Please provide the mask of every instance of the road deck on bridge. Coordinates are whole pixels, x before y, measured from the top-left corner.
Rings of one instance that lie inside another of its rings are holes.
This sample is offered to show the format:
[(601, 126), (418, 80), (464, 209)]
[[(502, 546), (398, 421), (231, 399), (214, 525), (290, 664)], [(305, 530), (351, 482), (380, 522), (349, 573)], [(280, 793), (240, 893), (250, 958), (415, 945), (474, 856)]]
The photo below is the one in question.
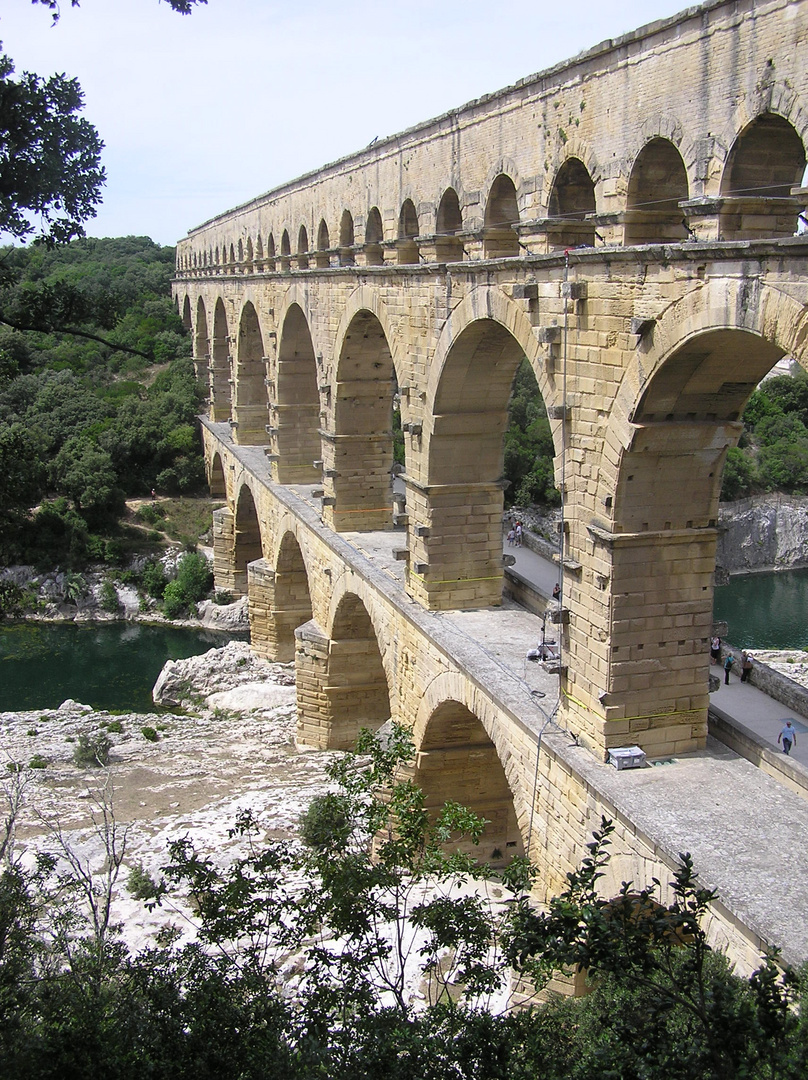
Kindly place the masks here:
[[(808, 802), (711, 737), (705, 750), (644, 769), (619, 772), (576, 744), (567, 732), (549, 732), (543, 737), (553, 750), (632, 822), (637, 832), (672, 858), (689, 850), (703, 885), (715, 888), (733, 915), (771, 944), (779, 946), (788, 962), (803, 963), (808, 955)], [(512, 604), (482, 611), (426, 612), (403, 592), (403, 564), (395, 560), (394, 549), (404, 546), (404, 532), (333, 533), (321, 526), (333, 546), (342, 547), (343, 557), (429, 632), (528, 729), (537, 733), (558, 696), (558, 680), (524, 659), (540, 638), (541, 619)], [(309, 523), (319, 518), (320, 506), (310, 488), (272, 486), (262, 448), (229, 445), (250, 472)], [(755, 712), (751, 687), (734, 685), (720, 690), (721, 704), (744, 703), (745, 716)], [(228, 425), (211, 425), (226, 443), (230, 443)], [(538, 688), (545, 693), (538, 709), (529, 690)], [(783, 705), (775, 706), (784, 716), (789, 714)]]

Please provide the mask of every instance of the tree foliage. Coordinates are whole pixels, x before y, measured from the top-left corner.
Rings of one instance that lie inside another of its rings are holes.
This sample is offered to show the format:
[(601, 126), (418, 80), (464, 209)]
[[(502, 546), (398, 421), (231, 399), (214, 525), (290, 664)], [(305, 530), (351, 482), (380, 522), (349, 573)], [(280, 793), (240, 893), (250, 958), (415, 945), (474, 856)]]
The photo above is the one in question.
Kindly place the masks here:
[(557, 505), (561, 497), (555, 485), (553, 459), (555, 451), (549, 421), (532, 368), (525, 357), (516, 373), (508, 411), (509, 422), (505, 437), (504, 473), (509, 485), (506, 494), (506, 505), (528, 506), (532, 504)]
[[(332, 791), (316, 799), (304, 817), (301, 843), (265, 838), (258, 818), (243, 810), (231, 831), (232, 856), (224, 868), (183, 836), (169, 844), (169, 860), (157, 878), (134, 865), (127, 881), (132, 895), (195, 919), (195, 935), (184, 943), (171, 927), (138, 955), (128, 952), (111, 918), (110, 895), (124, 867), (127, 837), (106, 805), (94, 817), (104, 856), (95, 867), (52, 825), (54, 848), (25, 870), (11, 858), (0, 876), (0, 1070), (20, 1080), (97, 1076), (173, 1078), (392, 1078), (396, 1080), (719, 1080), (802, 1080), (808, 1067), (808, 1025), (799, 1007), (802, 980), (772, 954), (749, 979), (740, 978), (708, 944), (704, 927), (716, 894), (699, 885), (689, 856), (683, 854), (664, 902), (660, 882), (639, 890), (628, 883), (610, 900), (599, 893), (613, 827), (605, 820), (563, 893), (542, 912), (531, 902), (529, 869), (519, 859), (493, 887), (498, 905), (481, 899), (488, 871), (455, 845), (473, 842), (484, 822), (455, 804), (431, 813), (409, 778), (413, 746), (407, 733), (394, 727), (388, 734), (361, 736), (360, 754), (340, 756), (331, 767)], [(588, 971), (589, 993), (581, 999), (556, 998), (515, 1011), (487, 1009), (491, 990), (510, 979), (510, 964), (540, 988), (554, 971)]]
[(790, 494), (808, 494), (808, 375), (801, 372), (795, 376), (787, 375), (775, 376), (764, 381), (752, 394), (743, 415), (744, 430), (738, 447), (728, 450), (722, 485), (722, 498), (730, 500), (758, 493), (780, 491)]

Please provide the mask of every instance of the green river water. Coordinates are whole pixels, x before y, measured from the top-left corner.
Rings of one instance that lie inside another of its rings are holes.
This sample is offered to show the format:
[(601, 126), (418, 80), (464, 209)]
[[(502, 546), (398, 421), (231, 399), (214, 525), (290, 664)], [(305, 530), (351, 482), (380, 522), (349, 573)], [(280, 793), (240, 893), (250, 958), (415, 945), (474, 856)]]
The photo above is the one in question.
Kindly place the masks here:
[(230, 637), (214, 632), (121, 622), (98, 624), (72, 624), (17, 623), (0, 627), (0, 711), (11, 711), (56, 708), (68, 697), (97, 708), (147, 712), (155, 709), (150, 692), (166, 660), (185, 658), (225, 644)]
[(728, 585), (716, 588), (714, 598), (714, 618), (728, 622), (727, 641), (739, 647), (770, 649), (808, 649), (808, 569), (746, 575), (732, 578)]

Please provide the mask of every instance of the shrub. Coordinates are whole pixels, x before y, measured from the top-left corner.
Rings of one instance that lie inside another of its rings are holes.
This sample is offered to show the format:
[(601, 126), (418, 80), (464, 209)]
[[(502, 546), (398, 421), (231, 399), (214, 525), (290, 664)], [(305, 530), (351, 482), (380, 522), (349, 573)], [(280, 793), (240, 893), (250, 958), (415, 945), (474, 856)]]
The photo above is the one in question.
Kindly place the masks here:
[(109, 752), (113, 744), (105, 733), (100, 732), (92, 736), (82, 734), (78, 735), (77, 744), (73, 753), (73, 762), (80, 767), (98, 767), (108, 765)]
[(101, 586), (100, 603), (103, 610), (110, 613), (117, 613), (120, 608), (120, 603), (116, 589), (113, 583), (109, 579), (105, 579)]
[(213, 597), (215, 603), (218, 605), (224, 606), (232, 604), (235, 598), (232, 593), (226, 590), (218, 590)]
[(167, 584), (167, 580), (164, 569), (161, 563), (157, 562), (148, 562), (144, 568), (141, 575), (141, 581), (144, 591), (150, 596), (158, 600), (162, 598)]
[(147, 741), (154, 742), (158, 741), (159, 736), (154, 727), (148, 725), (141, 728), (141, 732), (143, 736)]
[(48, 767), (49, 761), (41, 755), (37, 753), (31, 759), (28, 767), (32, 769), (44, 769)]
[(207, 559), (203, 556), (193, 551), (187, 553), (179, 563), (176, 581), (182, 588), (189, 601), (194, 603), (204, 598), (210, 590), (213, 584), (213, 574)]
[(120, 720), (114, 720), (107, 723), (106, 727), (108, 732), (118, 734), (123, 732), (123, 726)]
[(188, 600), (180, 584), (176, 581), (172, 581), (166, 585), (163, 596), (163, 611), (166, 617), (170, 619), (174, 619), (187, 612), (188, 608)]

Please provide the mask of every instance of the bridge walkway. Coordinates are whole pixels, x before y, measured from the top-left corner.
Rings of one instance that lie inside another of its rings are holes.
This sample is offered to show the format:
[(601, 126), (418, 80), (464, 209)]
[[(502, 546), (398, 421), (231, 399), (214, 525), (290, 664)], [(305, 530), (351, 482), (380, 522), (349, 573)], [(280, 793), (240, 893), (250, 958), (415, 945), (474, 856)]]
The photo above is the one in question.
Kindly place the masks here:
[[(712, 736), (703, 751), (645, 768), (619, 772), (576, 744), (570, 733), (548, 731), (543, 738), (564, 761), (623, 815), (646, 842), (675, 859), (679, 852), (690, 851), (703, 884), (717, 890), (730, 914), (770, 944), (780, 946), (785, 959), (797, 965), (808, 960), (808, 802)], [(403, 593), (403, 565), (395, 559), (395, 550), (403, 545), (403, 532), (332, 533), (329, 539), (393, 601), (415, 613), (419, 625), (461, 656), (460, 662), (505, 703), (525, 727), (537, 733), (558, 696), (558, 680), (524, 659), (529, 648), (534, 648), (541, 634), (541, 619), (506, 601), (501, 608), (478, 611), (426, 612)], [(309, 522), (320, 518), (320, 505), (309, 487), (273, 487), (262, 448), (231, 445), (229, 433), (221, 439), (248, 470)], [(727, 699), (746, 700), (750, 688), (738, 686), (718, 691)], [(527, 693), (534, 688), (545, 694), (536, 704)]]

